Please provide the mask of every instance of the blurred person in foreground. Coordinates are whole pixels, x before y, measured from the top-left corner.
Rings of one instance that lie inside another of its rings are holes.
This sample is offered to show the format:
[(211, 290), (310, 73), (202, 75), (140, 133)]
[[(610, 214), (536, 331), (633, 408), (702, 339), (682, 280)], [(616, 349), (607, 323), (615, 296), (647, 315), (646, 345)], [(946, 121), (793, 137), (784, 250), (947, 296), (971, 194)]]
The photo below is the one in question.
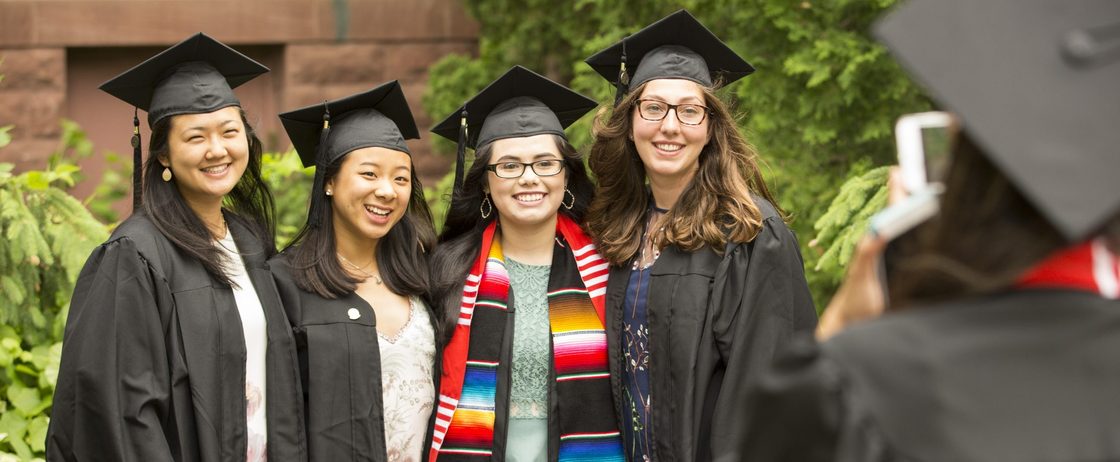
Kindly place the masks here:
[(1117, 253), (1120, 248), (1120, 155), (1116, 154), (1120, 140), (1120, 3), (1108, 0), (1070, 2), (1005, 0), (974, 3), (962, 0), (914, 0), (902, 6), (877, 27), (876, 33), (938, 100), (961, 117), (964, 131), (958, 138), (938, 217), (916, 229), (902, 257), (892, 261), (886, 298), (875, 269), (887, 243), (868, 237), (856, 252), (848, 278), (822, 317), (817, 343), (807, 339), (794, 345), (762, 380), (753, 383), (747, 407), (753, 426), (742, 443), (749, 461), (1097, 461), (1120, 459), (1120, 310)]

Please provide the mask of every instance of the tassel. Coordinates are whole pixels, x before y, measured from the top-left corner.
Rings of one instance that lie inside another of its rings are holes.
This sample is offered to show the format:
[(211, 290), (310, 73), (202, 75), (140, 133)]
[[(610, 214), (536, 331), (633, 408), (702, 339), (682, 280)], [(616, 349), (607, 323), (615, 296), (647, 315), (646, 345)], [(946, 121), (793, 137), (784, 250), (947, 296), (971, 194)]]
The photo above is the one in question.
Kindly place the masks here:
[(141, 140), (139, 128), (138, 109), (134, 107), (133, 132), (131, 139), (131, 144), (133, 148), (133, 212), (139, 210), (141, 204), (142, 190), (142, 159)]
[(617, 106), (628, 91), (627, 85), (628, 83), (628, 78), (626, 70), (627, 57), (626, 52), (626, 37), (622, 41), (622, 49), (618, 79), (615, 83), (615, 88), (616, 92), (614, 102), (614, 106)]
[(328, 167), (329, 163), (327, 159), (326, 144), (330, 131), (330, 119), (329, 108), (324, 101), (323, 127), (320, 136), (319, 143), (316, 150), (316, 167), (311, 195), (310, 205), (308, 214), (309, 218), (309, 224), (313, 229), (321, 226), (319, 209), (323, 206), (324, 197), (325, 172)]
[(456, 157), (456, 167), (455, 178), (453, 186), (453, 196), (457, 197), (461, 196), (464, 178), (465, 158), (466, 147), (468, 140), (467, 112), (465, 106), (461, 112), (461, 122)]

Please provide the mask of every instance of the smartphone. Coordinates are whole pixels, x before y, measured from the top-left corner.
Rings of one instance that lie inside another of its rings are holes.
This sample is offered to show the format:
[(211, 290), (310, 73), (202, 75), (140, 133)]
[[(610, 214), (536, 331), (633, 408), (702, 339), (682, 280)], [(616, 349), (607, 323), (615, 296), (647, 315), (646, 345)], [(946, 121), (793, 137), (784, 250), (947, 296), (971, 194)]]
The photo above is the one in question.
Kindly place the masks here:
[(895, 131), (899, 164), (901, 172), (903, 187), (908, 193), (913, 194), (926, 188), (930, 185), (942, 183), (949, 159), (957, 124), (955, 116), (946, 112), (935, 111), (904, 115), (896, 122)]

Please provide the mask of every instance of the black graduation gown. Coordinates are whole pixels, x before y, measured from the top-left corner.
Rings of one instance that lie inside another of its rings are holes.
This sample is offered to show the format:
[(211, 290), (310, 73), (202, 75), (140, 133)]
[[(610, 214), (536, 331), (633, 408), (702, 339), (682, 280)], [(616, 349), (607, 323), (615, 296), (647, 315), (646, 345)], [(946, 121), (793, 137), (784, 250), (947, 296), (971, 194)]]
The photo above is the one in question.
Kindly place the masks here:
[[(647, 316), (649, 335), (652, 447), (656, 461), (743, 461), (737, 442), (746, 432), (744, 383), (768, 367), (778, 347), (788, 342), (794, 332), (814, 330), (817, 318), (803, 271), (803, 264), (796, 239), (769, 202), (755, 197), (763, 216), (763, 225), (757, 237), (749, 243), (728, 244), (722, 257), (710, 249), (687, 253), (672, 246), (665, 248), (650, 270)], [(629, 423), (622, 379), (625, 346), (621, 341), (625, 292), (630, 275), (630, 265), (611, 268), (607, 297), (608, 347), (615, 406), (622, 426)]]
[(748, 460), (802, 462), (826, 461), (865, 462), (895, 461), (954, 462), (989, 461), (1041, 462), (1120, 461), (1120, 302), (1084, 292), (1039, 290), (1012, 292), (892, 313), (848, 329), (820, 346), (810, 338), (800, 339), (753, 388), (746, 408), (755, 424), (744, 444)]
[[(387, 461), (384, 432), (380, 356), (375, 315), (372, 307), (354, 292), (337, 299), (327, 299), (296, 287), (286, 255), (282, 254), (268, 261), (279, 291), (283, 306), (296, 338), (304, 399), (308, 447), (311, 461), (331, 462), (338, 461)], [(435, 330), (436, 315), (429, 308), (429, 317)], [(434, 381), (440, 368), (433, 367)], [(426, 444), (423, 452), (425, 460), (428, 452)], [(351, 316), (351, 310), (356, 310), (357, 318)]]
[[(79, 276), (67, 319), (60, 369), (46, 444), (48, 460), (161, 461), (245, 461), (246, 454), (245, 340), (232, 289), (213, 280), (198, 261), (183, 256), (155, 227), (145, 215), (138, 212), (121, 224), (106, 243), (95, 249)], [(306, 458), (295, 346), (271, 278), (265, 266), (266, 248), (233, 218), (230, 227), (265, 312), (267, 327), (267, 378), (268, 458), (277, 461), (300, 461)]]

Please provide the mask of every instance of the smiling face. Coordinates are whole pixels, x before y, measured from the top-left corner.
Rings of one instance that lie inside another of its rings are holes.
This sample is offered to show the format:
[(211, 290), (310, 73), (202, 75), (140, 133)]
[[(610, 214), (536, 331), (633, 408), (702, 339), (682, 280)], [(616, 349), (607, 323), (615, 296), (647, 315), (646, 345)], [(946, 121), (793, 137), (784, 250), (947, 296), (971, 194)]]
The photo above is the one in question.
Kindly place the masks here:
[[(567, 178), (567, 169), (561, 169), (560, 173), (549, 176), (539, 176), (530, 166), (526, 166), (520, 178), (499, 178), (495, 172), (487, 172), (487, 188), (502, 225), (510, 227), (529, 227), (550, 225), (554, 226), (554, 220), (564, 198)], [(544, 160), (552, 160), (563, 163), (563, 159), (556, 145), (555, 135), (543, 134), (525, 137), (494, 140), (489, 165), (500, 165), (507, 162), (529, 163)]]
[[(631, 136), (647, 175), (655, 187), (660, 184), (682, 184), (691, 180), (698, 168), (700, 153), (709, 140), (709, 116), (697, 125), (685, 125), (680, 123), (674, 109), (659, 121), (644, 120), (635, 104), (631, 121), (632, 125)], [(699, 84), (691, 81), (679, 79), (654, 79), (645, 84), (640, 99), (661, 101), (672, 105), (683, 104), (706, 105), (704, 94)]]
[(412, 189), (412, 162), (408, 153), (380, 147), (368, 147), (355, 150), (346, 155), (336, 174), (326, 184), (333, 210), (332, 219), (336, 240), (376, 241), (385, 236), (401, 219), (407, 210)]
[(162, 165), (171, 169), (175, 183), (180, 193), (188, 203), (199, 204), (218, 202), (236, 186), (248, 164), (249, 152), (246, 130), (239, 107), (232, 106), (208, 113), (175, 115), (170, 119), (167, 155), (158, 160)]

